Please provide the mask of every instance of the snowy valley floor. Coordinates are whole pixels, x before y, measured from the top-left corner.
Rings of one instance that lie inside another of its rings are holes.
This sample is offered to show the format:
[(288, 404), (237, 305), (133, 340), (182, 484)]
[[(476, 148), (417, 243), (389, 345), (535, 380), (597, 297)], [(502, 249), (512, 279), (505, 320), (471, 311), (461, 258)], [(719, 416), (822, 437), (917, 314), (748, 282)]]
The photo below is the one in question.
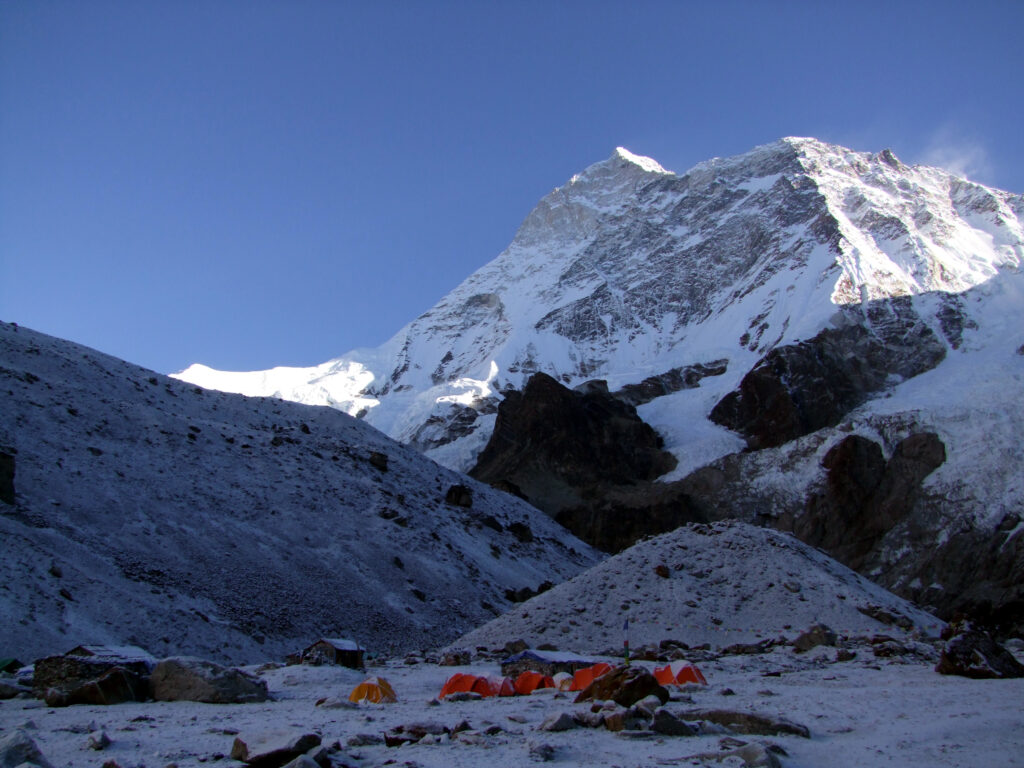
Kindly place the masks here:
[[(532, 764), (531, 747), (544, 743), (554, 748), (552, 764), (562, 766), (743, 766), (741, 758), (711, 759), (705, 755), (720, 752), (727, 733), (689, 737), (634, 737), (586, 727), (554, 733), (537, 730), (548, 715), (588, 708), (571, 703), (576, 694), (539, 693), (529, 696), (431, 704), (447, 677), (458, 670), (497, 675), (497, 663), (450, 667), (394, 661), (362, 673), (339, 667), (283, 667), (262, 673), (275, 700), (260, 704), (218, 705), (173, 702), (51, 708), (34, 699), (0, 701), (0, 738), (22, 727), (55, 768), (99, 768), (112, 760), (121, 768), (192, 768), (201, 765), (241, 766), (229, 757), (235, 736), (271, 731), (319, 732), (325, 746), (341, 743), (332, 757), (333, 766), (372, 767), (390, 765), (429, 768), (500, 768)], [(835, 649), (820, 648), (799, 657), (788, 647), (758, 656), (730, 656), (699, 664), (710, 685), (674, 692), (670, 708), (723, 708), (779, 715), (809, 728), (812, 737), (732, 735), (733, 739), (775, 744), (786, 750), (780, 765), (789, 768), (901, 766), (1024, 766), (1024, 679), (978, 681), (935, 674), (932, 662), (876, 659), (863, 649), (853, 661), (834, 663)], [(350, 747), (347, 741), (358, 734), (382, 734), (395, 726), (426, 722), (452, 728), (466, 720), (472, 730), (453, 739), (443, 735), (436, 742), (391, 748), (381, 745)], [(400, 702), (338, 709), (316, 705), (327, 696), (342, 700), (366, 675), (382, 675), (392, 683)], [(91, 732), (105, 731), (112, 743), (101, 752), (88, 747)], [(704, 758), (680, 759), (704, 753)]]

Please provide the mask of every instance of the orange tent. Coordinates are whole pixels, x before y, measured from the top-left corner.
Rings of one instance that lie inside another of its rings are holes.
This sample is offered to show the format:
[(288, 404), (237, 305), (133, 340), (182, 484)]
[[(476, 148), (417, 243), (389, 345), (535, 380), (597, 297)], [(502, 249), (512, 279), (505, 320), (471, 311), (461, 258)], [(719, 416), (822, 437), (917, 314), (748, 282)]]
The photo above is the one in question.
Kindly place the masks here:
[(452, 693), (467, 692), (479, 693), (484, 698), (494, 696), (511, 696), (516, 694), (512, 680), (507, 677), (489, 677), (478, 676), (462, 673), (456, 673), (445, 682), (438, 698), (443, 698)]
[(350, 701), (356, 703), (364, 701), (375, 703), (393, 703), (397, 701), (396, 694), (386, 679), (379, 677), (370, 677), (355, 687), (349, 697)]
[(527, 695), (538, 689), (551, 688), (555, 687), (552, 677), (544, 675), (532, 670), (524, 670), (516, 679), (514, 683), (514, 690), (517, 695)]
[(693, 683), (707, 685), (707, 681), (697, 667), (690, 662), (684, 661), (677, 661), (663, 667), (655, 668), (653, 675), (661, 685), (682, 685)]
[(591, 666), (576, 671), (573, 676), (573, 682), (569, 689), (571, 691), (581, 691), (588, 687), (594, 680), (606, 674), (612, 670), (612, 666), (604, 662), (600, 662)]

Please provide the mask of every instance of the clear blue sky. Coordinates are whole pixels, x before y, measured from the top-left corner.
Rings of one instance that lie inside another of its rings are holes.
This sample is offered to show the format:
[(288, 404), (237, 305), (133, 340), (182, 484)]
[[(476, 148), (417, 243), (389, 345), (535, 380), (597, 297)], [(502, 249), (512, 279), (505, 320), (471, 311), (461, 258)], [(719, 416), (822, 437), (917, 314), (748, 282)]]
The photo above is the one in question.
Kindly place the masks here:
[(345, 2), (0, 0), (0, 316), (167, 373), (197, 362), (233, 370), (317, 364), (359, 346), (377, 346), (507, 246), (519, 224), (541, 196), (622, 145), (679, 172), (708, 157), (735, 154), (786, 135), (813, 136), (862, 150), (893, 149), (904, 161), (956, 165), (981, 182), (1024, 193), (1023, 2), (711, 2), (407, 1)]

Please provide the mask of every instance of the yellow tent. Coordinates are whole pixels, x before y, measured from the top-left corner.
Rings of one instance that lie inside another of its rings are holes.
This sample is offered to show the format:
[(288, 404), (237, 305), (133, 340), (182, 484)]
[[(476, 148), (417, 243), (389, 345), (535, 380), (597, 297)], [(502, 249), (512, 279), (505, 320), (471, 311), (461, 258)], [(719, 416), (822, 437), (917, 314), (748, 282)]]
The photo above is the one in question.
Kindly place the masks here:
[(385, 678), (375, 676), (368, 678), (354, 688), (349, 697), (350, 701), (356, 703), (365, 701), (375, 703), (392, 703), (397, 702), (397, 697), (391, 686)]

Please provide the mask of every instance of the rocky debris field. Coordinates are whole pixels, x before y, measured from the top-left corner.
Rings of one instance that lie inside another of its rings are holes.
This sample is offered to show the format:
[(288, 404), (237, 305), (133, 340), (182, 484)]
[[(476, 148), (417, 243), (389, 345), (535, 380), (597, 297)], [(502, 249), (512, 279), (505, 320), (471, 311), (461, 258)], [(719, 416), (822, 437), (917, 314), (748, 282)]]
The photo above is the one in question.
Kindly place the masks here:
[[(546, 762), (567, 766), (859, 766), (916, 766), (1015, 765), (1024, 746), (1024, 722), (1017, 702), (1024, 700), (1024, 679), (979, 680), (936, 673), (942, 642), (880, 640), (876, 637), (844, 637), (819, 627), (799, 642), (692, 654), (709, 684), (666, 687), (626, 705), (548, 689), (526, 696), (480, 698), (470, 693), (437, 700), (444, 681), (455, 672), (498, 675), (500, 653), (480, 654), (468, 665), (442, 667), (434, 656), (412, 655), (361, 671), (335, 666), (251, 666), (244, 671), (265, 685), (269, 698), (234, 704), (160, 701), (54, 707), (25, 693), (0, 702), (0, 765), (13, 768), (26, 762), (39, 767), (193, 768), (201, 764), (274, 768), (290, 763), (296, 768), (358, 768), (391, 765), (426, 768), (504, 767)], [(350, 705), (348, 693), (370, 674), (387, 678), (397, 694), (397, 703)], [(653, 670), (656, 662), (633, 661), (631, 678)], [(1009, 644), (1020, 659), (1024, 643)]]

